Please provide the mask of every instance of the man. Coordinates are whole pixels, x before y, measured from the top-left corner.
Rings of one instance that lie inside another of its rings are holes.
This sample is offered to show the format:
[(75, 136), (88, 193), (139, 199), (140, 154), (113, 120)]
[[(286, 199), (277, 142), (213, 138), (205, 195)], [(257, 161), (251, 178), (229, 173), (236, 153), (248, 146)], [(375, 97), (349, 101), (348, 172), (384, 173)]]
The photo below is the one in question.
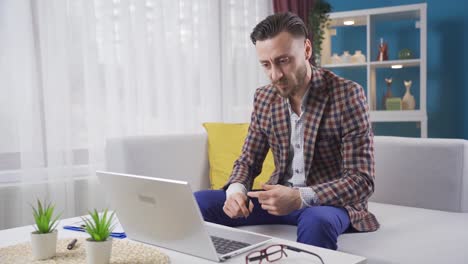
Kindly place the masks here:
[[(302, 20), (292, 13), (280, 13), (268, 17), (257, 25), (251, 34), (251, 39), (255, 47), (260, 62), (272, 84), (257, 89), (254, 98), (254, 107), (248, 132), (241, 155), (234, 165), (233, 172), (223, 190), (211, 190), (194, 193), (205, 220), (229, 226), (268, 224), (280, 224), (297, 225), (298, 242), (336, 250), (338, 236), (347, 230), (362, 231), (374, 231), (380, 226), (374, 215), (367, 211), (367, 202), (374, 190), (373, 134), (369, 120), (368, 107), (362, 87), (351, 81), (341, 78), (326, 70), (313, 67), (309, 62), (312, 52), (311, 42), (307, 37), (307, 30)], [(255, 177), (259, 175), (268, 149), (273, 150), (275, 170), (261, 191), (250, 192)]]

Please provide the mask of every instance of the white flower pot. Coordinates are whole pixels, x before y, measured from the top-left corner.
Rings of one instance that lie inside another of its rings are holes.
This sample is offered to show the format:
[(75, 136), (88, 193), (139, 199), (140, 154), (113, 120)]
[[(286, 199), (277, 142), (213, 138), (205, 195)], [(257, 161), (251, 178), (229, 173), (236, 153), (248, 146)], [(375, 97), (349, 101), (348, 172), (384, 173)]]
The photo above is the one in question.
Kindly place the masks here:
[(57, 237), (58, 231), (54, 230), (53, 232), (44, 234), (33, 232), (31, 234), (31, 238), (32, 250), (33, 260), (43, 260), (51, 258), (56, 256), (56, 251)]
[(85, 244), (86, 246), (87, 263), (90, 264), (108, 264), (110, 261), (111, 254), (112, 248), (112, 238), (109, 237), (106, 241), (97, 242), (89, 239), (87, 239)]

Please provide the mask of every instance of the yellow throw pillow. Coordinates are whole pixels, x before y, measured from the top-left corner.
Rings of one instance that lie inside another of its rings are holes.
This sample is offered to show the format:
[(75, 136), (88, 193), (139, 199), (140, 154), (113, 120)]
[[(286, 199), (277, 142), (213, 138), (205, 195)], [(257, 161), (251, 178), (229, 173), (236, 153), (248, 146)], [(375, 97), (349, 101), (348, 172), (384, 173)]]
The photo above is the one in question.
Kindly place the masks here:
[[(238, 124), (230, 123), (204, 123), (203, 125), (207, 132), (208, 136), (208, 149), (210, 168), (210, 176), (209, 174), (212, 189), (220, 189), (226, 184), (233, 169), (234, 162), (240, 157), (245, 138), (246, 138), (249, 124), (245, 123)], [(255, 179), (253, 189), (261, 189), (261, 184), (266, 182), (270, 177), (274, 170), (274, 160), (270, 149), (268, 153), (263, 165), (261, 174)]]

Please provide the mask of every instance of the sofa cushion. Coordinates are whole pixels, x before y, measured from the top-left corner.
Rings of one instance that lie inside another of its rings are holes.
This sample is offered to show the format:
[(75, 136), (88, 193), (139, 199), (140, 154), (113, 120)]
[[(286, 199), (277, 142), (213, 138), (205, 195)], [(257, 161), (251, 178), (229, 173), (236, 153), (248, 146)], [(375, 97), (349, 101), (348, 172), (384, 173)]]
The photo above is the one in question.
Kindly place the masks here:
[(184, 134), (182, 135), (170, 135), (142, 136), (108, 139), (106, 149), (106, 170), (114, 172), (133, 174), (152, 177), (165, 178), (189, 182), (193, 191), (196, 191), (209, 188), (209, 180), (208, 175), (209, 167), (207, 155), (200, 155), (200, 153), (207, 153), (207, 139), (206, 134)]
[(381, 137), (375, 137), (375, 191), (370, 200), (374, 202), (456, 212), (468, 212), (468, 181), (464, 180), (464, 175), (468, 175), (468, 140), (446, 139), (411, 138), (395, 137)]
[[(232, 172), (234, 162), (238, 159), (241, 153), (243, 144), (246, 137), (249, 125), (248, 123), (234, 124), (236, 123), (204, 123), (203, 125), (207, 131), (208, 137), (208, 154), (210, 166), (210, 171), (209, 175), (212, 189), (220, 189), (225, 185)], [(255, 179), (253, 188), (257, 189), (261, 188), (261, 183), (264, 183), (268, 180), (274, 169), (273, 157), (271, 151), (269, 151), (266, 158), (260, 175)]]
[[(368, 258), (368, 263), (465, 263), (468, 259), (468, 252), (465, 247), (468, 243), (468, 214), (448, 212), (410, 207), (377, 203), (369, 202), (369, 210), (375, 214), (381, 225), (379, 231), (366, 233), (347, 233), (340, 236), (338, 240), (338, 250)], [(243, 229), (291, 240), (296, 240), (296, 226), (266, 225), (264, 226), (257, 226), (239, 227)]]

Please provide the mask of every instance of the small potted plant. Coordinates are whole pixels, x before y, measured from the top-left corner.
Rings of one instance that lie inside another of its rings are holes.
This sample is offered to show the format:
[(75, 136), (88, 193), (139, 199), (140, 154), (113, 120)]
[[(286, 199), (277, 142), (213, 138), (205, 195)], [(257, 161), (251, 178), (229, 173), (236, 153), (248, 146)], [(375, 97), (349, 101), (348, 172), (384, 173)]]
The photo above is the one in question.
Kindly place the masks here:
[(106, 264), (110, 262), (111, 253), (112, 249), (112, 240), (110, 235), (115, 226), (112, 223), (115, 213), (108, 215), (108, 210), (106, 209), (101, 215), (95, 208), (93, 212), (89, 212), (90, 218), (82, 218), (85, 226), (86, 231), (91, 237), (86, 240), (86, 244), (87, 264)]
[(33, 259), (36, 260), (42, 260), (51, 258), (55, 256), (56, 252), (57, 237), (58, 231), (55, 229), (58, 223), (59, 215), (53, 218), (55, 206), (51, 204), (41, 203), (40, 200), (37, 200), (37, 208), (31, 206), (33, 210), (33, 214), (35, 222), (35, 229), (37, 230), (31, 233), (31, 239)]

